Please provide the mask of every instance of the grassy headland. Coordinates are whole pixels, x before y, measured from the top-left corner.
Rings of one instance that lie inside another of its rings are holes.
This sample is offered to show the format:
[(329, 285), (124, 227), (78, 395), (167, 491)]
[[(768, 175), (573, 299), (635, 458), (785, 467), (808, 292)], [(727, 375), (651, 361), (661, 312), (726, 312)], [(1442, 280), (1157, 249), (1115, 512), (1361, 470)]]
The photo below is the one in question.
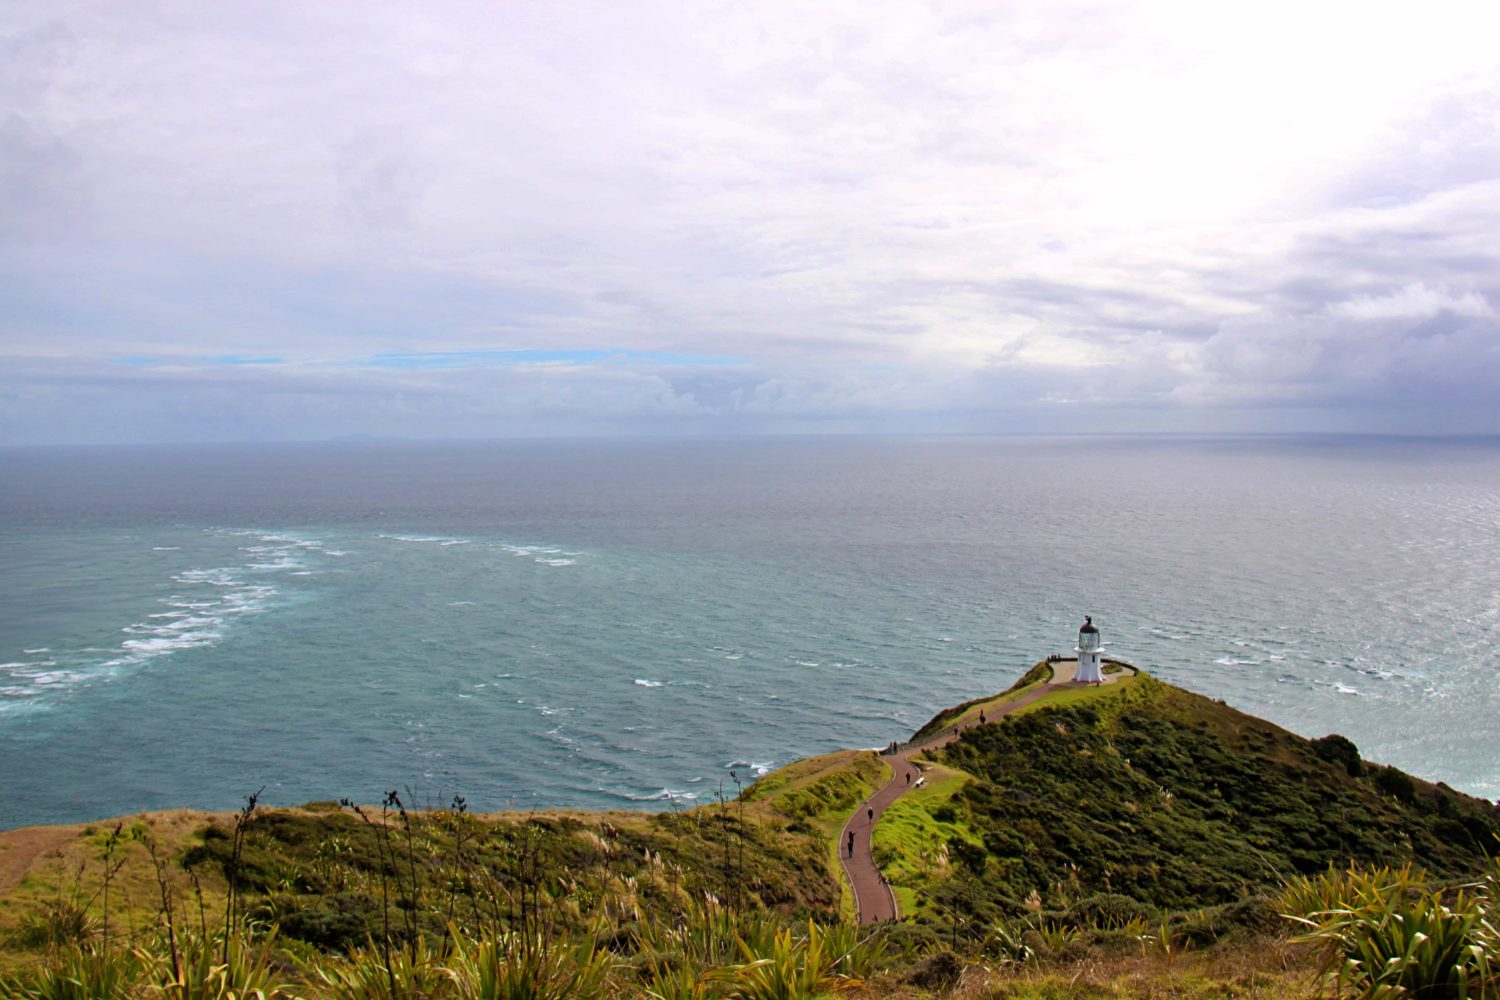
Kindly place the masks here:
[[(924, 996), (954, 988), (982, 997), (1311, 996), (1315, 946), (1288, 943), (1287, 891), (1334, 868), (1421, 865), (1432, 887), (1478, 878), (1500, 841), (1500, 809), (1366, 760), (1341, 736), (1312, 741), (1144, 675), (1123, 683), (1057, 692), (996, 724), (972, 729), (927, 759), (927, 781), (890, 808), (875, 831), (875, 851), (907, 919), (872, 934), (853, 929), (836, 853), (841, 823), (891, 772), (877, 754), (851, 750), (796, 762), (755, 782), (736, 799), (661, 813), (555, 811), (474, 816), (457, 799), (446, 809), (409, 809), (395, 796), (376, 806), (325, 803), (231, 815), (177, 812), (86, 825), (0, 832), (0, 998), (97, 994), (48, 988), (120, 965), (118, 995), (227, 996), (186, 984), (233, 965), (240, 996), (256, 982), (293, 996), (817, 996), (862, 985), (870, 996)], [(1044, 684), (1051, 669), (1040, 663), (1008, 691), (939, 713), (921, 732), (937, 732)], [(475, 984), (502, 971), (552, 985), (532, 993), (490, 993)], [(1355, 882), (1325, 885), (1325, 903)]]

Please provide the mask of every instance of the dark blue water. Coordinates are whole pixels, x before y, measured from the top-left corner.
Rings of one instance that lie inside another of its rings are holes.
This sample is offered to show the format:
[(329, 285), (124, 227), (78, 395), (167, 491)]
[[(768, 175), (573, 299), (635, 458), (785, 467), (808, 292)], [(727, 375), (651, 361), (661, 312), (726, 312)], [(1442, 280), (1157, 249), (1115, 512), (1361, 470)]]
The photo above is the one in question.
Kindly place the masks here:
[(1499, 795), (1500, 442), (1342, 438), (1240, 439), (916, 438), (237, 446), (0, 452), (0, 826), (85, 819), (167, 806), (229, 807), (263, 784), (270, 802), (288, 804), (404, 788), (434, 803), (460, 792), (477, 808), (542, 805), (608, 807), (708, 798), (740, 776), (840, 746), (875, 746), (905, 735), (938, 708), (1005, 687), (1036, 658), (1070, 646), (1083, 613), (1095, 614), (1112, 654), (1310, 736), (1342, 731), (1369, 756), (1485, 796)]

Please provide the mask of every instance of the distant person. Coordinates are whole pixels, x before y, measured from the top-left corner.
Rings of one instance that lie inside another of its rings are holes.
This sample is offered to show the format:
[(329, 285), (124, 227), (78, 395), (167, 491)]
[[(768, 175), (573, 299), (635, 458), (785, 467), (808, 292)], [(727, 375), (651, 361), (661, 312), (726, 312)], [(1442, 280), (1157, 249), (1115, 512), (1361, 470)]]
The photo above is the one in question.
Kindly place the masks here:
[(985, 713), (982, 709), (979, 714), (979, 721), (981, 725), (986, 724), (986, 717)]
[(905, 773), (905, 780), (907, 785), (910, 785), (912, 776), (910, 770)]
[(852, 858), (854, 851), (854, 845), (855, 835), (851, 830), (848, 834), (848, 856)]
[(870, 823), (873, 823), (874, 815), (873, 808), (867, 808), (867, 816)]

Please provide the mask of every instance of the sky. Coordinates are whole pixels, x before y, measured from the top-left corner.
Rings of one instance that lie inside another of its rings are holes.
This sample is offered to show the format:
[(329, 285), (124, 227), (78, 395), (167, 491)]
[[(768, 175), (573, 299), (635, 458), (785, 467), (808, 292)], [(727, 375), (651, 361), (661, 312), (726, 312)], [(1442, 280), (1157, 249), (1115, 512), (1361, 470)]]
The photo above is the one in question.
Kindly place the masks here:
[(1500, 433), (1500, 3), (1484, 2), (1028, 3), (646, 0), (595, 2), (0, 2), (0, 445), (630, 434), (1243, 432)]

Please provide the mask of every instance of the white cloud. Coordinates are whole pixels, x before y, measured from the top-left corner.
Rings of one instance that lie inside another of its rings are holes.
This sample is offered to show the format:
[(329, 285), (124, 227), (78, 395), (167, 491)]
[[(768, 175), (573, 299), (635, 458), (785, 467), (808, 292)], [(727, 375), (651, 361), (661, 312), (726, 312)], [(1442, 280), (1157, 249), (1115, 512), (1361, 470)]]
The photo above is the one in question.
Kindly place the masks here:
[(1422, 282), (1413, 282), (1396, 291), (1383, 295), (1359, 295), (1330, 307), (1329, 312), (1333, 315), (1359, 320), (1367, 320), (1432, 317), (1446, 312), (1465, 317), (1495, 317), (1495, 311), (1483, 295), (1474, 291), (1455, 293), (1444, 287), (1431, 288)]
[[(1438, 2), (1416, 17), (1394, 6), (1273, 2), (1237, 9), (1189, 3), (1071, 4), (485, 4), (453, 1), (421, 6), (310, 4), (124, 9), (106, 3), (0, 10), (0, 237), (0, 345), (17, 357), (57, 357), (86, 370), (118, 355), (270, 354), (342, 362), (384, 352), (591, 348), (731, 356), (751, 362), (761, 381), (708, 407), (652, 382), (574, 371), (572, 389), (538, 395), (538, 413), (622, 413), (621, 385), (648, 385), (630, 403), (669, 421), (698, 404), (705, 419), (735, 414), (875, 421), (949, 409), (955, 423), (1099, 389), (1120, 406), (1173, 409), (1193, 428), (1226, 399), (1253, 406), (1306, 396), (1358, 413), (1406, 370), (1427, 372), (1455, 337), (1484, 352), (1500, 284), (1500, 183), (1495, 135), (1500, 124), (1500, 6)], [(436, 392), (418, 395), (449, 434), (472, 429)], [(1440, 335), (1410, 331), (1445, 314), (1467, 321)]]

